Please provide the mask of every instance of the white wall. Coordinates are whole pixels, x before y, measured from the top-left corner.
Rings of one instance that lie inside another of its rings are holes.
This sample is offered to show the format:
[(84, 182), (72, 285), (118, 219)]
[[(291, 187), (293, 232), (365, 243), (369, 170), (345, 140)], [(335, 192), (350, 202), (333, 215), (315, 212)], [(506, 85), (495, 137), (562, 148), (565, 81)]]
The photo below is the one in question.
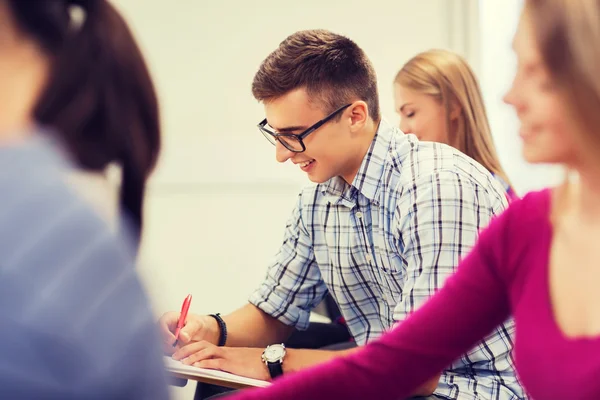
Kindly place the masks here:
[(518, 121), (512, 108), (502, 102), (502, 98), (510, 87), (516, 70), (516, 60), (511, 48), (512, 42), (522, 5), (522, 0), (505, 0), (499, 1), (481, 0), (479, 9), (480, 13), (480, 22), (479, 51), (480, 61), (479, 76), (494, 139), (498, 149), (500, 159), (515, 187), (520, 194), (558, 183), (564, 176), (563, 168), (544, 165), (532, 165), (525, 162), (521, 155), (521, 144), (518, 134)]
[[(392, 80), (403, 63), (418, 52), (434, 47), (452, 48), (468, 56), (477, 52), (465, 23), (472, 23), (477, 0), (371, 0), (307, 0), (300, 2), (272, 0), (210, 2), (202, 0), (117, 0), (117, 4), (130, 23), (146, 55), (157, 84), (162, 107), (165, 146), (161, 162), (151, 184), (147, 206), (141, 269), (157, 313), (178, 309), (186, 293), (193, 293), (192, 312), (228, 312), (241, 305), (263, 277), (266, 265), (281, 242), (284, 225), (299, 190), (307, 181), (304, 175), (290, 165), (276, 165), (273, 148), (255, 128), (263, 116), (262, 106), (251, 97), (250, 89), (252, 78), (262, 60), (288, 35), (300, 29), (324, 28), (348, 35), (364, 49), (374, 64), (378, 74), (383, 114), (391, 120), (398, 121), (393, 111)], [(191, 398), (191, 388), (173, 391), (180, 398)]]
[[(384, 115), (395, 121), (390, 83), (402, 63), (417, 52), (433, 47), (451, 47), (457, 36), (451, 34), (456, 24), (448, 15), (452, 0), (394, 1), (374, 0), (366, 10), (362, 1), (327, 1), (283, 2), (272, 0), (249, 2), (206, 2), (194, 0), (178, 0), (176, 8), (172, 2), (137, 0), (118, 0), (117, 4), (130, 23), (146, 55), (157, 84), (161, 102), (165, 137), (163, 157), (150, 187), (143, 255), (149, 266), (144, 270), (148, 276), (151, 293), (159, 310), (177, 308), (185, 293), (193, 290), (195, 297), (194, 306), (197, 311), (227, 311), (235, 307), (262, 276), (265, 264), (278, 246), (286, 219), (299, 188), (307, 182), (303, 174), (289, 165), (277, 165), (272, 148), (254, 126), (263, 116), (262, 106), (253, 99), (250, 92), (251, 80), (261, 61), (286, 36), (300, 29), (325, 28), (348, 35), (363, 47), (374, 63), (380, 80), (381, 102)], [(226, 291), (213, 282), (230, 282)]]

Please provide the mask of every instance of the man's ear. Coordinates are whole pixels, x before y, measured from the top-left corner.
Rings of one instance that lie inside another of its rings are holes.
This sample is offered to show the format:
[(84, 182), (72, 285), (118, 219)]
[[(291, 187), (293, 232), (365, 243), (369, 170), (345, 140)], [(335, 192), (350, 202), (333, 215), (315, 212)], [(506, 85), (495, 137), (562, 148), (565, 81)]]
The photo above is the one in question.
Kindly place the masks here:
[(348, 112), (350, 123), (351, 130), (355, 131), (359, 130), (366, 124), (369, 117), (369, 112), (367, 103), (363, 101), (356, 101), (348, 108)]

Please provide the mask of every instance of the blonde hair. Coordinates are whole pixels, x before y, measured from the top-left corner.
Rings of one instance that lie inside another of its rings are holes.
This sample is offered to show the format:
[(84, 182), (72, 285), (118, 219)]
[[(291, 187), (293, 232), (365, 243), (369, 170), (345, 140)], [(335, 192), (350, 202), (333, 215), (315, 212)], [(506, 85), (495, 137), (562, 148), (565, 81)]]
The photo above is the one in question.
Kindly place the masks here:
[[(489, 171), (504, 180), (508, 185), (512, 186), (499, 160), (493, 140), (479, 84), (473, 72), (465, 60), (457, 54), (446, 50), (430, 50), (417, 55), (407, 62), (396, 75), (395, 82), (403, 87), (433, 96), (441, 102), (446, 112), (446, 124), (450, 145), (477, 161)], [(456, 129), (452, 129), (451, 112), (457, 105), (460, 109)]]

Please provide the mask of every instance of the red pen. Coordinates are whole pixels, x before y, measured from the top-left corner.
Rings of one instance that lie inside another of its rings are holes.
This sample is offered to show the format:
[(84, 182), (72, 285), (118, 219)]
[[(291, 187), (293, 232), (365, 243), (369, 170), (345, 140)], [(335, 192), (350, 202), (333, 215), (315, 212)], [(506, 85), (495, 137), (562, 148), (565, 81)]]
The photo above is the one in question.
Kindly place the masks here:
[(191, 302), (192, 296), (190, 293), (185, 299), (182, 305), (180, 316), (177, 325), (176, 330), (174, 334), (176, 340), (175, 341), (173, 345), (174, 348), (177, 345), (180, 332), (183, 327), (184, 327), (189, 309)]

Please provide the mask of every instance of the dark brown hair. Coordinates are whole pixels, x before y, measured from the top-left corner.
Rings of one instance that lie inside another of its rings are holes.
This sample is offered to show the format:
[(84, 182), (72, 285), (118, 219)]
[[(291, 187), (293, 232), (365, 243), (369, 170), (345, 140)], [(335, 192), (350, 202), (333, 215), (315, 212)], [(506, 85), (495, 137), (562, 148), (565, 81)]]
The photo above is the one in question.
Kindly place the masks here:
[[(93, 171), (101, 171), (114, 161), (120, 164), (123, 172), (120, 200), (121, 206), (127, 217), (132, 219), (135, 238), (138, 243), (142, 227), (143, 201), (146, 181), (156, 163), (160, 148), (160, 130), (158, 105), (154, 87), (143, 57), (126, 23), (112, 5), (104, 0), (50, 0), (38, 1), (8, 0), (19, 30), (34, 40), (51, 58), (51, 72), (47, 83), (33, 111), (35, 120), (42, 125), (53, 129), (82, 168)], [(79, 7), (85, 17), (79, 26), (71, 18), (73, 7)]]
[(327, 112), (332, 112), (341, 106), (356, 100), (362, 100), (367, 103), (370, 116), (375, 121), (380, 120), (380, 114), (376, 76), (373, 66), (363, 51), (351, 40), (343, 36), (324, 30), (308, 30), (297, 32), (286, 38), (262, 63), (253, 80), (252, 91), (255, 98), (260, 101), (268, 101), (282, 96), (295, 89), (305, 88), (310, 97), (314, 97), (325, 106)]

